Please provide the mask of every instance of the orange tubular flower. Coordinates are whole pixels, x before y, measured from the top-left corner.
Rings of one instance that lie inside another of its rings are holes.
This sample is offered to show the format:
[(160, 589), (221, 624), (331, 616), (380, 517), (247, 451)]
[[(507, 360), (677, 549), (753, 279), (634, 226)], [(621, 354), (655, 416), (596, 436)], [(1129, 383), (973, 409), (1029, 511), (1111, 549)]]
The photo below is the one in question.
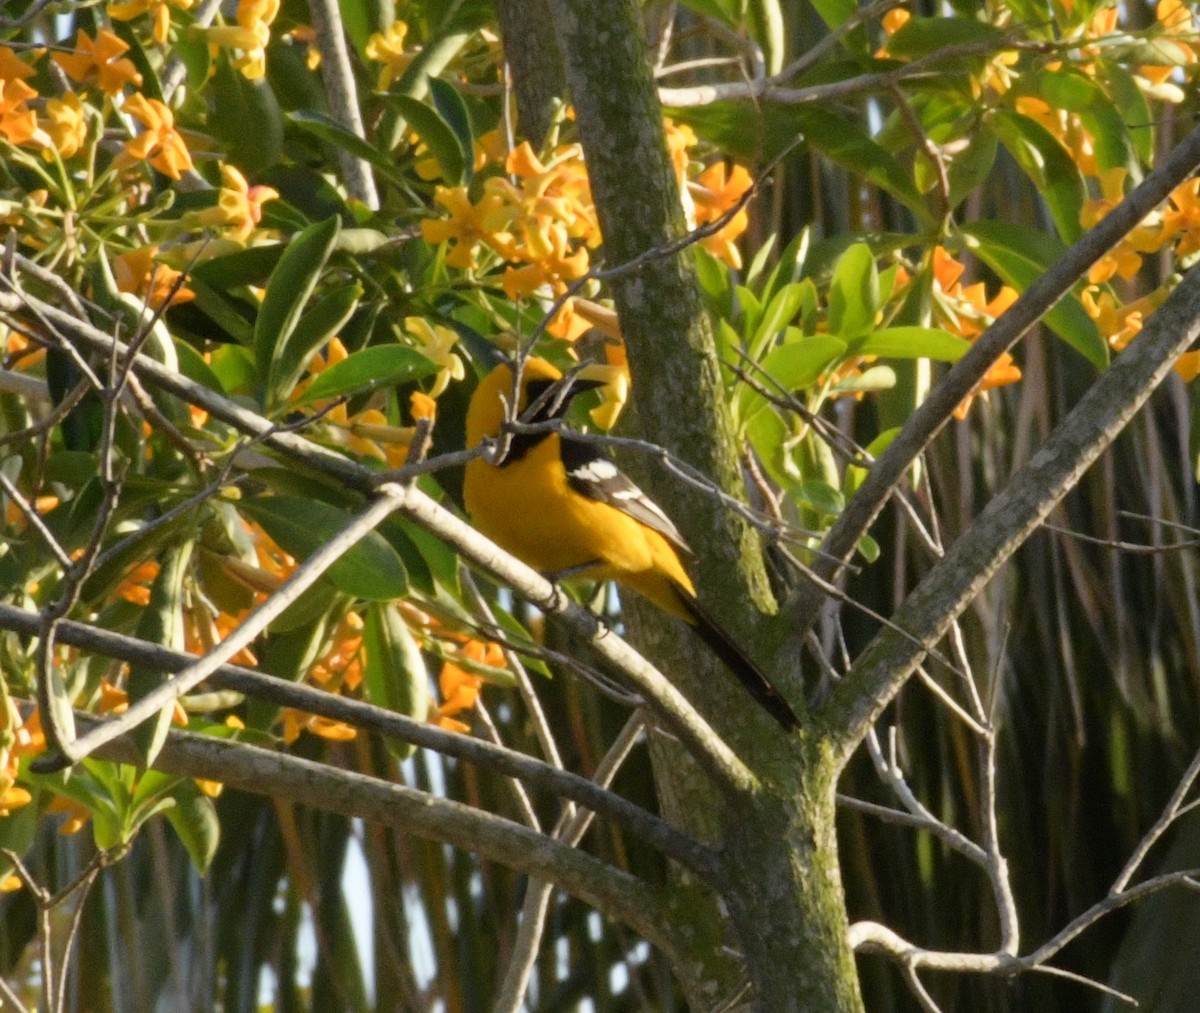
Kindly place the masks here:
[[(87, 135), (87, 123), (83, 104), (77, 94), (68, 93), (59, 98), (48, 99), (45, 106), (45, 117), (40, 124), (61, 159), (68, 159), (78, 152), (85, 142)], [(48, 149), (44, 153), (47, 158), (52, 158), (52, 153)]]
[(1177, 187), (1170, 195), (1170, 206), (1163, 214), (1162, 231), (1165, 239), (1175, 239), (1175, 257), (1182, 258), (1200, 251), (1200, 179), (1193, 177)]
[(117, 0), (108, 6), (108, 15), (115, 21), (129, 21), (146, 14), (150, 14), (152, 18), (152, 34), (155, 41), (159, 46), (165, 46), (168, 41), (171, 17), (170, 5), (182, 10), (190, 9), (195, 0)]
[(37, 96), (37, 92), (19, 79), (0, 81), (0, 132), (10, 143), (17, 145), (25, 143), (33, 137), (37, 129), (36, 114), (26, 105), (29, 100)]
[(192, 169), (191, 157), (186, 145), (174, 126), (174, 115), (165, 104), (136, 93), (127, 99), (123, 108), (144, 126), (145, 130), (142, 134), (126, 143), (121, 158), (128, 162), (146, 160), (156, 169), (175, 180), (179, 180), (184, 173)]
[[(936, 306), (939, 311), (938, 325), (969, 340), (973, 340), (1016, 301), (1018, 293), (1008, 286), (1002, 286), (994, 297), (988, 300), (983, 282), (964, 287), (960, 280), (965, 269), (941, 247), (934, 247), (932, 266), (935, 282)], [(954, 418), (964, 420), (975, 397), (991, 389), (1020, 381), (1022, 375), (1020, 369), (1008, 353), (1004, 353), (992, 366), (981, 382), (954, 410)]]
[(77, 83), (95, 84), (110, 97), (121, 91), (126, 84), (141, 86), (142, 78), (133, 63), (121, 55), (129, 50), (129, 46), (107, 29), (100, 29), (94, 40), (81, 29), (77, 33), (75, 52), (69, 54), (53, 53), (51, 58)]
[(226, 26), (207, 29), (206, 34), (211, 44), (238, 51), (242, 54), (233, 60), (233, 66), (249, 80), (258, 80), (265, 76), (265, 49), (270, 40), (270, 26), (279, 12), (280, 0), (239, 0), (236, 16), (236, 26)]
[(454, 246), (446, 258), (447, 265), (463, 270), (473, 269), (476, 265), (476, 250), (483, 243), (506, 257), (514, 245), (512, 234), (502, 231), (489, 231), (484, 224), (490, 213), (504, 203), (500, 197), (486, 194), (477, 207), (471, 204), (465, 187), (438, 187), (433, 198), (451, 213), (451, 218), (444, 220), (425, 219), (421, 223), (422, 234), (426, 242), (435, 245), (452, 240)]
[(150, 604), (150, 586), (157, 577), (160, 569), (159, 563), (153, 561), (146, 561), (132, 569), (123, 579), (116, 592), (117, 597), (133, 604), (145, 607)]
[(242, 243), (246, 242), (261, 221), (263, 204), (279, 198), (279, 192), (270, 187), (262, 185), (250, 186), (239, 170), (224, 163), (220, 168), (223, 184), (218, 193), (218, 204), (189, 216), (188, 223), (200, 227), (211, 226), (224, 228), (226, 238)]
[(4, 81), (16, 79), (23, 80), (33, 76), (36, 72), (35, 68), (19, 58), (11, 48), (6, 46), (0, 46), (0, 81)]
[(377, 86), (380, 91), (386, 91), (394, 81), (403, 74), (416, 55), (416, 51), (404, 52), (404, 42), (409, 27), (402, 21), (396, 20), (385, 32), (372, 35), (367, 43), (366, 52), (368, 58), (383, 64), (379, 76)]
[[(439, 676), (439, 691), (443, 701), (430, 716), (432, 721), (445, 729), (466, 733), (470, 731), (470, 726), (456, 719), (454, 715), (473, 709), (477, 703), (480, 690), (484, 682), (483, 677), (468, 671), (448, 660), (444, 665)], [(472, 639), (463, 646), (460, 653), (468, 661), (496, 668), (504, 668), (506, 664), (501, 647), (493, 642), (484, 642)]]
[(180, 272), (155, 260), (159, 249), (156, 244), (118, 255), (113, 262), (114, 274), (118, 290), (145, 297), (152, 310), (162, 307), (170, 300), (170, 305), (180, 305), (194, 299), (196, 294), (186, 287), (176, 287), (177, 280), (182, 276)]
[[(700, 225), (717, 220), (735, 206), (753, 183), (748, 170), (735, 164), (727, 176), (725, 163), (719, 162), (704, 171), (689, 187), (695, 210), (695, 224)], [(735, 269), (741, 269), (743, 259), (734, 241), (745, 231), (748, 224), (748, 213), (743, 207), (717, 232), (703, 240), (701, 245)]]

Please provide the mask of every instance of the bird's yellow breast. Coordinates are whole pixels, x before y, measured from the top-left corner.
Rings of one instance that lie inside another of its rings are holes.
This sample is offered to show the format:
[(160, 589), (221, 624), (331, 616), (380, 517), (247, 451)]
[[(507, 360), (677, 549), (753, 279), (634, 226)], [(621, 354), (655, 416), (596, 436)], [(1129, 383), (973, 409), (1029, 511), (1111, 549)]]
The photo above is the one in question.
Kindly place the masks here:
[(585, 570), (592, 579), (615, 579), (633, 588), (674, 614), (682, 615), (673, 584), (694, 596), (694, 588), (674, 549), (662, 536), (616, 508), (584, 496), (570, 486), (562, 461), (559, 437), (551, 433), (524, 456), (499, 468), (479, 458), (467, 463), (464, 490), (465, 504), (478, 530), (507, 551), (544, 573)]

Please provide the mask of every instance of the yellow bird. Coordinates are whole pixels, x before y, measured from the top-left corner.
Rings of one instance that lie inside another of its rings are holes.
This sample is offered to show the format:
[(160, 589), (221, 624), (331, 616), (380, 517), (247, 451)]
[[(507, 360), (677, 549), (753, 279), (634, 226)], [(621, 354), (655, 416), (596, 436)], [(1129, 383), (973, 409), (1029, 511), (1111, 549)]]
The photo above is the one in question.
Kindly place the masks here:
[[(799, 727), (796, 715), (742, 648), (702, 609), (680, 555), (693, 555), (671, 520), (595, 446), (563, 430), (514, 434), (502, 460), (491, 462), (478, 457), (467, 463), (463, 499), (477, 529), (499, 546), (543, 573), (579, 575), (596, 580), (613, 580), (638, 592), (664, 610), (689, 624), (754, 697), (787, 731)], [(524, 365), (517, 413), (526, 424), (561, 419), (575, 395), (601, 385), (575, 377), (564, 380), (562, 372), (541, 358), (529, 358)], [(511, 398), (513, 375), (510, 365), (501, 364), (479, 383), (470, 401), (466, 421), (468, 448), (499, 435), (505, 419), (505, 402)]]

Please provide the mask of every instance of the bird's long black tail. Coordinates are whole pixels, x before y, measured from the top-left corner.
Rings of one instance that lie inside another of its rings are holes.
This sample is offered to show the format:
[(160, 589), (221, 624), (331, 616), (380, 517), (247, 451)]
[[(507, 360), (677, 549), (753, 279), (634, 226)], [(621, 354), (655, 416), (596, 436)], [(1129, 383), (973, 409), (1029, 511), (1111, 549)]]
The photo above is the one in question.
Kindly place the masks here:
[(705, 643), (762, 707), (788, 732), (799, 728), (799, 718), (765, 675), (749, 657), (741, 646), (703, 609), (698, 600), (681, 589), (678, 595), (681, 604), (691, 618), (695, 629)]

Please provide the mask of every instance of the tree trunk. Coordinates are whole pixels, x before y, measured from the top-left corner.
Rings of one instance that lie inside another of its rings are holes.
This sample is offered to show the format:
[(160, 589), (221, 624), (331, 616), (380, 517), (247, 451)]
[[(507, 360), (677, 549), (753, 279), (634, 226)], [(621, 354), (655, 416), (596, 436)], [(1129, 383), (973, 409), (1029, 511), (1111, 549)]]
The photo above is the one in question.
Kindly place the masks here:
[[(665, 814), (704, 839), (721, 841), (729, 872), (721, 903), (711, 892), (680, 895), (681, 934), (691, 941), (693, 960), (675, 970), (697, 1009), (731, 998), (729, 944), (737, 953), (761, 1010), (859, 1010), (861, 1006), (836, 856), (833, 765), (809, 732), (787, 737), (757, 709), (685, 628), (629, 601), (634, 637), (698, 705), (761, 779), (763, 787), (749, 796), (719, 796), (672, 742), (656, 739), (653, 752)], [(680, 198), (665, 144), (661, 110), (648, 64), (639, 8), (632, 0), (550, 0), (604, 240), (605, 266), (612, 268), (677, 239), (683, 232)], [(712, 332), (702, 309), (688, 254), (659, 257), (611, 281), (632, 371), (638, 416), (644, 436), (703, 470), (729, 492), (740, 495), (738, 453), (724, 399)], [(718, 506), (712, 497), (644, 470), (639, 475), (650, 493), (668, 505), (699, 556), (695, 567), (702, 596), (736, 634), (745, 634), (770, 601), (759, 549), (748, 525)], [(637, 168), (638, 187), (629, 186), (631, 167)]]

